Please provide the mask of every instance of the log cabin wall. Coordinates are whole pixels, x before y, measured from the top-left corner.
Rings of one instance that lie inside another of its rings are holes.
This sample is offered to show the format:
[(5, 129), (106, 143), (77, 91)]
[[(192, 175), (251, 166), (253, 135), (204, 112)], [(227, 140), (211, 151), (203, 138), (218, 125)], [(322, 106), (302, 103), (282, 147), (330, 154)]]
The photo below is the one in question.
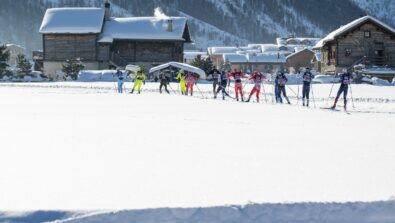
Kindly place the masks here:
[(339, 38), (338, 43), (338, 66), (343, 67), (350, 66), (356, 61), (360, 59), (364, 56), (367, 56), (367, 64), (372, 65), (382, 66), (386, 65), (395, 66), (395, 37), (378, 26), (372, 23), (366, 23), (357, 29), (349, 33), (345, 36)]
[(43, 34), (44, 59), (46, 61), (64, 61), (68, 59), (72, 59), (79, 58), (83, 61), (97, 61), (97, 50), (96, 46), (97, 34)]
[(326, 44), (322, 49), (322, 70), (329, 73), (334, 72), (339, 72), (344, 68), (349, 68), (357, 61), (366, 56), (366, 65), (386, 66), (384, 65), (395, 66), (395, 36), (376, 24), (371, 22), (367, 22), (343, 35), (338, 37), (333, 41)]
[(128, 63), (163, 63), (172, 61), (179, 62), (183, 62), (183, 50), (184, 46), (183, 42), (179, 41), (160, 41), (162, 40), (154, 41), (146, 41), (124, 40), (114, 40), (114, 41), (111, 47), (111, 52), (114, 53), (121, 58), (119, 61), (113, 61), (120, 65), (124, 66)]

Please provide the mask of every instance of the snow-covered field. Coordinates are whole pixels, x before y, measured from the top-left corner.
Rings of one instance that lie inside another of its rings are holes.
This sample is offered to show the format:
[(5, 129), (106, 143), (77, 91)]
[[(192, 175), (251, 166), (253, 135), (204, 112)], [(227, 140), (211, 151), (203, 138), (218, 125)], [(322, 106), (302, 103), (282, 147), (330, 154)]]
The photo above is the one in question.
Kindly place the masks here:
[[(63, 83), (40, 83), (0, 84), (0, 147), (0, 210), (64, 209), (69, 210), (138, 209), (162, 207), (202, 207), (253, 202), (338, 202), (387, 200), (395, 195), (395, 152), (394, 148), (395, 110), (395, 87), (382, 87), (366, 85), (352, 85), (355, 109), (350, 105), (350, 114), (319, 109), (332, 103), (327, 100), (332, 85), (314, 85), (316, 108), (304, 108), (296, 105), (296, 98), (288, 88), (293, 105), (273, 105), (271, 95), (267, 95), (268, 105), (262, 96), (261, 103), (238, 103), (230, 99), (225, 101), (209, 99), (211, 85), (199, 84), (206, 100), (196, 91), (194, 97), (175, 95), (159, 95), (157, 91), (158, 83), (146, 83), (141, 95), (115, 94), (114, 83), (90, 83), (67, 82)], [(177, 91), (177, 83), (172, 83), (172, 88)], [(266, 92), (271, 93), (271, 86), (266, 86)], [(332, 95), (338, 90), (335, 84)], [(292, 86), (293, 91), (297, 92), (297, 86)]]

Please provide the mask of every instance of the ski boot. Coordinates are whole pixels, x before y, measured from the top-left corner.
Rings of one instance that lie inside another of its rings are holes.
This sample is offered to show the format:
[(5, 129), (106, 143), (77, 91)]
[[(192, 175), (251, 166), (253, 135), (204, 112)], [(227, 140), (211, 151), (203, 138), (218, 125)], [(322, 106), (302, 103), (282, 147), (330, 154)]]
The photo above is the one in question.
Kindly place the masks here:
[(135, 93), (134, 92), (134, 89), (132, 89), (130, 93), (131, 94)]

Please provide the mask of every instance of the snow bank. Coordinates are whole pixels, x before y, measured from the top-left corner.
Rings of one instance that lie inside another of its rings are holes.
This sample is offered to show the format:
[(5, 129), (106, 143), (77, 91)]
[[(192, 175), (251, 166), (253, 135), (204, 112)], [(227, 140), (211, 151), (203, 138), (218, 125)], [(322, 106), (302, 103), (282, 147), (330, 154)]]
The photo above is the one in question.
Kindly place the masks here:
[[(84, 70), (79, 73), (78, 81), (85, 82), (94, 82), (98, 81), (105, 82), (112, 82), (117, 81), (117, 77), (115, 76), (116, 70)], [(122, 70), (121, 71), (125, 73), (127, 71)]]
[(203, 208), (168, 208), (137, 210), (110, 211), (98, 213), (76, 213), (73, 217), (72, 213), (58, 211), (38, 212), (29, 213), (22, 216), (14, 215), (0, 214), (0, 221), (5, 222), (20, 222), (24, 220), (27, 222), (41, 222), (76, 223), (86, 223), (90, 222), (101, 223), (113, 222), (122, 223), (137, 222), (144, 223), (161, 222), (174, 223), (197, 222), (219, 222), (223, 223), (246, 222), (315, 222), (336, 223), (340, 222), (355, 223), (393, 223), (395, 219), (395, 201), (383, 201), (379, 202), (364, 203), (360, 202), (350, 203), (298, 203), (276, 204), (262, 204), (234, 205)]
[(373, 85), (384, 86), (389, 86), (393, 85), (387, 80), (384, 80), (376, 77), (373, 77), (371, 80)]
[(322, 83), (320, 84), (329, 83), (338, 83), (339, 81), (339, 77), (332, 75), (316, 75), (314, 79), (313, 78), (313, 83)]

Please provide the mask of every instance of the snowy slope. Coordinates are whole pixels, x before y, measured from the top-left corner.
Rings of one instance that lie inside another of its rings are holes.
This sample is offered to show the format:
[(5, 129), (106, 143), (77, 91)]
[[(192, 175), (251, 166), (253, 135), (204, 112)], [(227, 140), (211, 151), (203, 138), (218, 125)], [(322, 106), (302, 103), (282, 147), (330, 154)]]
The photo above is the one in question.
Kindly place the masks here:
[[(158, 95), (157, 90), (158, 84), (146, 84), (141, 95), (115, 95), (113, 83), (35, 83), (29, 84), (0, 84), (0, 99), (2, 108), (0, 112), (1, 133), (0, 167), (1, 173), (0, 210), (30, 210), (45, 209), (68, 210), (139, 209), (163, 207), (203, 207), (219, 205), (276, 202), (334, 201), (341, 202), (386, 200), (395, 195), (395, 153), (393, 149), (393, 131), (395, 124), (395, 88), (360, 85), (353, 86), (356, 109), (373, 113), (352, 112), (350, 116), (342, 112), (334, 112), (317, 109), (308, 109), (298, 106), (279, 106), (262, 103), (237, 103), (231, 100), (202, 99), (197, 91), (195, 98), (172, 95)], [(325, 106), (331, 85), (314, 86), (317, 107)], [(200, 88), (208, 97), (211, 86), (200, 84)], [(172, 89), (177, 89), (177, 85), (172, 83)], [(265, 90), (270, 93), (270, 87), (266, 86)], [(295, 96), (290, 99), (296, 104)]]
[(395, 19), (394, 15), (395, 9), (395, 1), (391, 0), (351, 0), (354, 2), (360, 7), (364, 10), (370, 15), (372, 15), (380, 19), (381, 19), (390, 24), (393, 25), (395, 24)]

